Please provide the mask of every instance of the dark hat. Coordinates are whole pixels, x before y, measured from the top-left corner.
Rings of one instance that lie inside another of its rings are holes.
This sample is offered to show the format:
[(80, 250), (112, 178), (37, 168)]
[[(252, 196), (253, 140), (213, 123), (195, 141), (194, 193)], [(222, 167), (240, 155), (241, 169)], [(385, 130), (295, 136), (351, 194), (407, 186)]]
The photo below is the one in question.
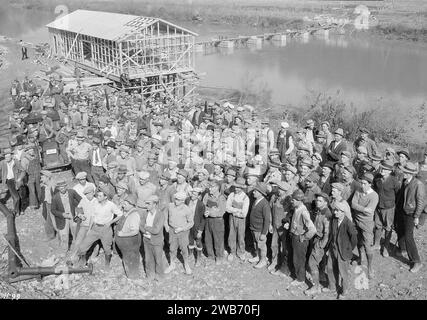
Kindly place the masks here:
[(169, 181), (171, 177), (170, 173), (168, 171), (164, 171), (160, 177), (160, 179)]
[(356, 171), (354, 167), (350, 165), (348, 166), (344, 166), (341, 168), (347, 171), (353, 175), (356, 174)]
[(106, 175), (102, 175), (101, 177), (100, 175), (99, 181), (107, 184), (110, 182), (108, 177)]
[(127, 166), (123, 164), (121, 164), (118, 169), (118, 173), (127, 173)]
[(255, 190), (259, 191), (262, 195), (267, 196), (268, 190), (268, 188), (266, 184), (261, 182), (257, 182), (254, 188)]
[(66, 183), (65, 179), (60, 179), (62, 180), (57, 181), (56, 186), (59, 187), (66, 187), (67, 185), (67, 181)]
[(401, 150), (397, 152), (397, 155), (403, 154), (408, 158), (406, 159), (410, 160), (409, 152), (406, 150)]
[(304, 200), (304, 192), (302, 190), (298, 189), (294, 191), (292, 195), (292, 199), (294, 199), (298, 201), (300, 201)]
[(317, 194), (316, 192), (315, 197), (320, 197), (324, 198), (328, 203), (329, 201), (329, 197), (326, 193), (322, 192), (318, 193)]
[(360, 132), (369, 134), (370, 133), (368, 129), (364, 127), (363, 127), (359, 129)]
[(321, 138), (326, 138), (327, 137), (325, 133), (323, 131), (319, 131), (316, 135), (316, 137)]
[(349, 151), (345, 150), (341, 152), (341, 155), (345, 155), (346, 157), (351, 158), (351, 153)]
[(342, 128), (337, 128), (339, 129), (336, 129), (334, 133), (340, 135), (340, 136), (344, 136), (344, 132)]
[(106, 147), (116, 148), (116, 143), (114, 141), (110, 140), (109, 140), (106, 145)]
[(334, 163), (330, 161), (328, 161), (324, 163), (321, 167), (326, 167), (332, 169), (330, 170), (334, 170)]

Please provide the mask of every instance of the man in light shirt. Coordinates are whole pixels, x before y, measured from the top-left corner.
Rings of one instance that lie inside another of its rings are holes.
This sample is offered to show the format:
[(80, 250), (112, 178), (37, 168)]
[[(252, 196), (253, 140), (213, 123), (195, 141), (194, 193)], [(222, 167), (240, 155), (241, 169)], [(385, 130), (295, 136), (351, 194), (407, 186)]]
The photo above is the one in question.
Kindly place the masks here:
[(235, 190), (229, 194), (226, 204), (226, 211), (230, 213), (229, 218), (229, 229), (228, 244), (230, 248), (230, 253), (227, 258), (230, 261), (232, 261), (235, 253), (243, 261), (245, 261), (245, 238), (246, 218), (250, 204), (249, 197), (242, 191), (246, 188), (245, 179), (243, 178), (238, 178), (234, 184)]
[(107, 199), (107, 195), (102, 191), (98, 191), (97, 194), (98, 203), (95, 207), (93, 213), (93, 219), (88, 232), (85, 238), (78, 249), (79, 258), (82, 264), (86, 264), (86, 253), (95, 241), (101, 240), (105, 255), (105, 266), (108, 268), (110, 264), (112, 255), (111, 247), (113, 239), (112, 224), (119, 220), (123, 213), (115, 204)]
[(71, 259), (77, 258), (77, 251), (80, 245), (87, 234), (93, 218), (93, 214), (96, 204), (98, 204), (98, 201), (95, 197), (95, 188), (93, 184), (89, 183), (88, 182), (83, 192), (83, 196), (76, 208), (76, 215), (80, 222), (79, 228), (77, 232), (76, 238), (74, 240), (74, 246), (75, 250), (72, 255)]
[(176, 192), (174, 203), (169, 204), (168, 209), (168, 223), (165, 227), (166, 231), (169, 232), (170, 250), (170, 265), (165, 271), (165, 273), (169, 273), (176, 268), (175, 260), (177, 260), (177, 250), (179, 248), (183, 257), (185, 270), (186, 275), (192, 274), (188, 261), (189, 232), (194, 223), (193, 220), (193, 214), (188, 206), (184, 202), (187, 197), (187, 194), (183, 192)]
[(78, 172), (75, 178), (79, 182), (72, 188), (83, 198), (85, 198), (84, 190), (89, 186), (91, 186), (95, 191), (95, 186), (92, 182), (88, 182), (87, 179), (87, 173), (85, 172)]
[(136, 204), (136, 195), (127, 195), (123, 203), (123, 214), (117, 222), (115, 240), (117, 246), (122, 254), (122, 259), (126, 274), (129, 278), (133, 279), (137, 278), (139, 273), (140, 257), (141, 236), (139, 231), (140, 221), (140, 216), (138, 210), (135, 208)]
[(92, 149), (91, 145), (85, 141), (85, 134), (81, 131), (78, 132), (76, 138), (78, 143), (70, 145), (67, 149), (67, 152), (72, 160), (72, 164), (74, 173), (76, 174), (82, 171), (87, 172), (89, 181), (93, 182), (90, 173), (90, 164), (89, 160)]

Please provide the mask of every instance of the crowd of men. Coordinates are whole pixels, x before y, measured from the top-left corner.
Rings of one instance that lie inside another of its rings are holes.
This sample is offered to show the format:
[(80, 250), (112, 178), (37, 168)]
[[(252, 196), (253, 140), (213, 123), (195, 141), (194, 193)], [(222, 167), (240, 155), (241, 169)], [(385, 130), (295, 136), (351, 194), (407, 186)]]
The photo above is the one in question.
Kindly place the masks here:
[[(252, 105), (236, 106), (230, 103), (199, 103), (179, 105), (162, 93), (147, 99), (136, 91), (130, 92), (100, 88), (77, 88), (65, 94), (63, 81), (52, 76), (48, 89), (42, 92), (27, 78), (21, 83), (15, 79), (10, 93), (16, 110), (10, 120), (10, 127), (13, 137), (10, 148), (4, 149), (0, 169), (4, 191), (12, 197), (15, 215), (26, 214), (24, 203), (28, 200), (30, 208), (42, 208), (48, 240), (58, 238), (72, 263), (85, 265), (91, 252), (101, 247), (105, 255), (105, 263), (108, 268), (114, 252), (120, 254), (126, 275), (130, 278), (141, 278), (141, 260), (148, 279), (160, 280), (175, 269), (182, 260), (186, 275), (203, 263), (229, 264), (235, 259), (253, 264), (256, 269), (266, 268), (274, 275), (294, 278), (290, 285), (304, 288), (307, 295), (330, 291), (344, 298), (349, 289), (349, 263), (361, 264), (366, 256), (369, 279), (375, 276), (373, 261), (377, 255), (408, 257), (411, 272), (418, 272), (422, 265), (414, 238), (414, 231), (424, 223), (426, 213), (427, 151), (420, 162), (412, 161), (408, 150), (379, 149), (366, 128), (361, 128), (359, 138), (353, 143), (346, 140), (343, 128), (332, 128), (328, 121), (316, 122), (310, 118), (298, 129), (283, 121), (276, 132), (270, 127), (270, 120), (258, 115)], [(58, 156), (72, 167), (73, 181), (58, 178), (56, 173), (43, 169), (46, 145), (56, 141)], [(397, 234), (397, 243), (391, 243), (393, 231)], [(324, 274), (326, 282), (319, 283)]]

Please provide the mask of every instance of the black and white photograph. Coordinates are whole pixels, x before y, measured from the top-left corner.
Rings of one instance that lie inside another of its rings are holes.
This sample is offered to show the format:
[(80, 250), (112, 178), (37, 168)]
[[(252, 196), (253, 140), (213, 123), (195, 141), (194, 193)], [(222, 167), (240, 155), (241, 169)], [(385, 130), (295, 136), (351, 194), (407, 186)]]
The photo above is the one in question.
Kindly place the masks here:
[(427, 71), (427, 0), (346, 1), (336, 0), (0, 0), (0, 300), (12, 302), (19, 308), (19, 300), (91, 301), (136, 300), (148, 311), (152, 300), (159, 318), (243, 316), (262, 319), (284, 302), (345, 301), (427, 300)]

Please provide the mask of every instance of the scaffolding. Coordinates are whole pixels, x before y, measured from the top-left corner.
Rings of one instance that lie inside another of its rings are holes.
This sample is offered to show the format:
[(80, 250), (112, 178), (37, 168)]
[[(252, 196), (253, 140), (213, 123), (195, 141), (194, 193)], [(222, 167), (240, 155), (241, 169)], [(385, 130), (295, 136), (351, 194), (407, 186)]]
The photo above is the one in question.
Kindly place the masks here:
[(197, 84), (197, 75), (195, 71), (195, 39), (196, 33), (161, 19), (155, 18), (85, 10), (77, 10), (47, 25), (50, 39), (52, 54), (57, 57), (65, 59), (88, 71), (116, 82), (120, 87), (138, 89), (147, 96), (154, 95), (161, 92), (167, 95), (172, 96), (174, 100), (186, 98), (192, 95)]

